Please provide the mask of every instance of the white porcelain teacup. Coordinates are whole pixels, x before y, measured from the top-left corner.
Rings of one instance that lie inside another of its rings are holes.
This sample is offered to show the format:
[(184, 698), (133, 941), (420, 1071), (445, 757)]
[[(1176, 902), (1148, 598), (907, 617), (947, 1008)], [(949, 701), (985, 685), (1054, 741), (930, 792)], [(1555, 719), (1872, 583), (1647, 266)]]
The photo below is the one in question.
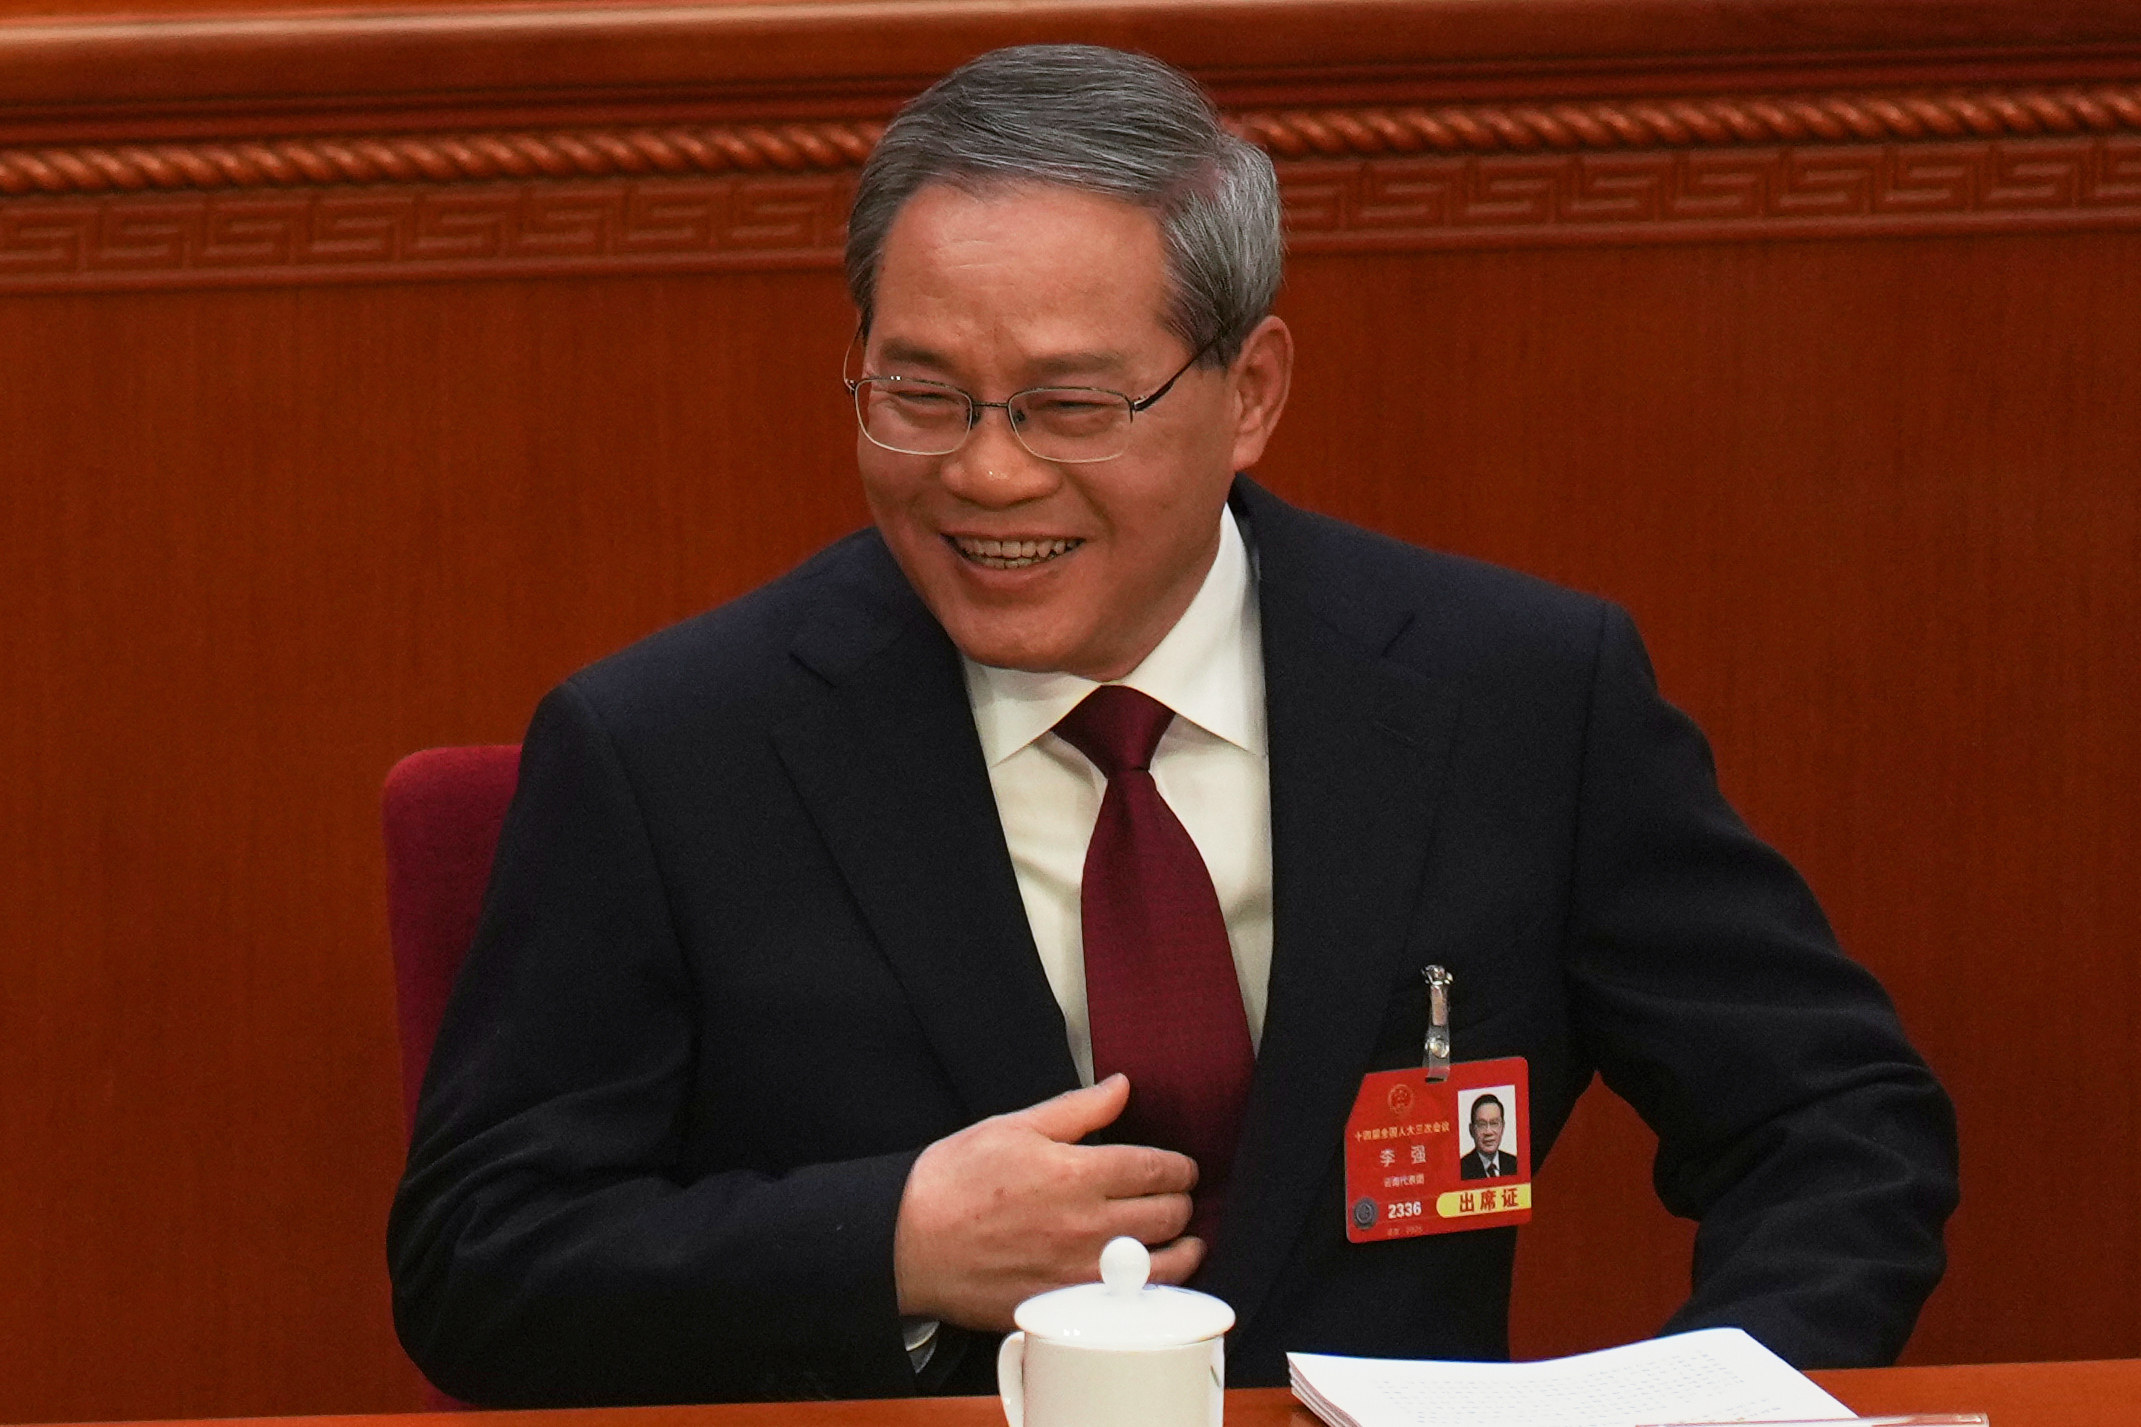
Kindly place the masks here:
[(1005, 1338), (998, 1357), (999, 1392), (1010, 1427), (1222, 1427), (1225, 1333), (1235, 1321), (1232, 1309), (1221, 1300), (1191, 1290), (1148, 1284), (1150, 1254), (1133, 1238), (1111, 1240), (1101, 1255), (1102, 1282), (1055, 1290), (1022, 1302), (1014, 1316), (1020, 1330)]

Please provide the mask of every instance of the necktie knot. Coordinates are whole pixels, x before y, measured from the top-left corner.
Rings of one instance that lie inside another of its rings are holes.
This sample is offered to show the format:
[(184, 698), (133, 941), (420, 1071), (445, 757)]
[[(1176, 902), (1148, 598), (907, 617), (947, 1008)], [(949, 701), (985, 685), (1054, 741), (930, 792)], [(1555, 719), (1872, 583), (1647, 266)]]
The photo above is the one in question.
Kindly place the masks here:
[(1104, 685), (1094, 690), (1055, 726), (1055, 732), (1091, 760), (1111, 781), (1122, 771), (1149, 769), (1154, 752), (1175, 715), (1166, 705), (1135, 689), (1119, 685)]

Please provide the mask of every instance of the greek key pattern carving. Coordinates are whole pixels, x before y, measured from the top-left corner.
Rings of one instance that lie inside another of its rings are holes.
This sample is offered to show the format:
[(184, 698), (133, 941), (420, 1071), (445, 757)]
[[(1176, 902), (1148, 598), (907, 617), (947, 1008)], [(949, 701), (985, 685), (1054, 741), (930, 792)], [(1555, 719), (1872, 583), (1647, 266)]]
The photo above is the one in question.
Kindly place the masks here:
[[(378, 280), (527, 273), (837, 266), (853, 178), (882, 126), (829, 122), (0, 151), (0, 291)], [(2141, 86), (2097, 86), (1928, 95), (1880, 95), (1236, 113), (1228, 121), (1278, 159), (1292, 243), (1300, 251), (1983, 231), (2141, 224)]]
[(243, 284), (579, 272), (837, 265), (852, 186), (851, 173), (717, 179), (413, 188), (389, 187), (212, 194), (133, 194), (96, 199), (0, 203), (0, 290)]
[(2038, 230), (2141, 224), (2141, 135), (2116, 137), (1873, 146), (1662, 150), (1599, 154), (1444, 155), (1281, 163), (1292, 245), (1298, 250), (1468, 247), (1540, 243)]

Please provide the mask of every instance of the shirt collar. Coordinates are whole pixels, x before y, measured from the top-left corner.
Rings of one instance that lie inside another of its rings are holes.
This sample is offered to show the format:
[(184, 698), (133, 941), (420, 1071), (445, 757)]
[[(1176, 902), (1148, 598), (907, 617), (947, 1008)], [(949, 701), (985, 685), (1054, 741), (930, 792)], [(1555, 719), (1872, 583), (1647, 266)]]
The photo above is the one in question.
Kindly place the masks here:
[[(1218, 552), (1196, 595), (1176, 624), (1140, 664), (1117, 682), (1148, 694), (1207, 732), (1262, 758), (1267, 751), (1260, 623), (1250, 556), (1231, 509), (1221, 508)], [(992, 768), (1045, 734), (1099, 684), (1068, 672), (1032, 673), (977, 664), (961, 655), (967, 691), (985, 759)]]

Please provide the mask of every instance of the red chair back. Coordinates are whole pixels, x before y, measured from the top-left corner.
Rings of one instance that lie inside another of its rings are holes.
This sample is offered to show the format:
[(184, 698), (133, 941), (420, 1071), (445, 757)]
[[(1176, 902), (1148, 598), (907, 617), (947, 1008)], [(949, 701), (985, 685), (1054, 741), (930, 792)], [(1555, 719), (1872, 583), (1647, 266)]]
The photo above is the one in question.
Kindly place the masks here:
[[(459, 968), (473, 940), (502, 823), (517, 783), (519, 745), (482, 745), (433, 749), (407, 756), (390, 771), (382, 794), (390, 934), (395, 970), (405, 1124), (411, 1125), (430, 1052)], [(426, 1407), (431, 1410), (453, 1410), (466, 1406), (426, 1382)]]
[(503, 819), (517, 783), (519, 745), (482, 745), (431, 749), (404, 757), (387, 775), (383, 798), (390, 934), (395, 968), (405, 1119), (411, 1123), (434, 1038), (460, 966), (473, 940)]

